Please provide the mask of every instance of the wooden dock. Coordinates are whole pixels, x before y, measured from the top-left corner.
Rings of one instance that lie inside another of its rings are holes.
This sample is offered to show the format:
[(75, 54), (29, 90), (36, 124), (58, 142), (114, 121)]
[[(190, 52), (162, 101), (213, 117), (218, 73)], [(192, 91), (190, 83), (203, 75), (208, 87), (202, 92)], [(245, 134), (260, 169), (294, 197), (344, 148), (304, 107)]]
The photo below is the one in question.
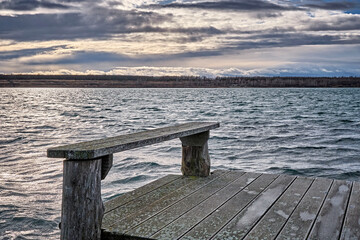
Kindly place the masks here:
[[(322, 178), (311, 178), (297, 176), (216, 170), (210, 174), (210, 161), (207, 142), (210, 130), (219, 127), (219, 123), (198, 122), (184, 124), (115, 137), (57, 147), (48, 149), (48, 157), (65, 158), (64, 165), (63, 195), (61, 223), (61, 239), (107, 239), (111, 240), (126, 239), (227, 239), (231, 240), (242, 239), (360, 239), (360, 183)], [(101, 179), (104, 179), (111, 168), (114, 153), (168, 140), (180, 137), (182, 145), (182, 175), (168, 175), (151, 183), (107, 201), (104, 208), (101, 197)]]
[(360, 239), (360, 183), (320, 178), (309, 178), (285, 175), (265, 174), (234, 171), (216, 171), (206, 178), (197, 178), (169, 175), (133, 191), (122, 195), (105, 203), (106, 212), (103, 221), (103, 239), (240, 239)]

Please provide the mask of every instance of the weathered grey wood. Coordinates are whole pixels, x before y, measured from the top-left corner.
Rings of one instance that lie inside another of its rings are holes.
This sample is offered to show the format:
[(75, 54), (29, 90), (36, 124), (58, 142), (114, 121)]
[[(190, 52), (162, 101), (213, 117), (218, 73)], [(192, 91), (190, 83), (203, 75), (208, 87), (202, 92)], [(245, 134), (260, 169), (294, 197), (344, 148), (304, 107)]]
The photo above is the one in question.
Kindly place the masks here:
[(177, 138), (179, 138), (197, 134), (203, 132), (219, 127), (219, 123), (209, 122), (194, 122), (168, 127), (161, 128), (114, 137), (68, 145), (47, 149), (47, 156), (51, 158), (82, 159), (92, 159), (131, 149)]
[(133, 212), (132, 214), (122, 219), (118, 219), (114, 221), (112, 225), (105, 227), (111, 231), (116, 231), (125, 233), (131, 229), (131, 228), (135, 227), (144, 221), (158, 213), (172, 206), (178, 202), (182, 200), (191, 194), (214, 182), (215, 184), (220, 183), (224, 180), (227, 182), (234, 180), (238, 177), (239, 173), (231, 172), (215, 177), (212, 175), (206, 178), (193, 179), (191, 183), (186, 185), (167, 195), (166, 197), (154, 202), (147, 202), (145, 207), (141, 209), (141, 211), (138, 210)]
[(179, 175), (167, 175), (163, 177), (138, 188), (130, 192), (127, 192), (123, 194), (119, 197), (119, 196), (113, 198), (109, 200), (104, 203), (105, 207), (105, 213), (107, 213), (133, 200), (149, 193), (167, 184), (169, 184), (174, 181), (181, 178), (181, 176)]
[(264, 174), (259, 177), (248, 186), (233, 197), (223, 205), (188, 232), (180, 239), (208, 239), (220, 230), (224, 225), (241, 211), (245, 207), (261, 192), (275, 179), (279, 176), (278, 175), (268, 174)]
[(312, 227), (318, 213), (329, 190), (333, 180), (321, 178), (317, 178), (313, 183), (307, 192), (290, 217), (280, 233), (276, 239), (305, 239), (308, 235)]
[(356, 240), (360, 239), (360, 182), (353, 182), (353, 184), (349, 201), (348, 207), (347, 209), (342, 232), (340, 239), (345, 240)]
[(261, 193), (244, 209), (213, 237), (213, 239), (242, 239), (252, 227), (266, 212), (274, 203), (284, 192), (293, 181), (296, 178), (293, 176), (281, 175), (272, 183)]
[[(149, 237), (165, 226), (181, 216), (185, 213), (188, 212), (194, 213), (194, 207), (196, 207), (200, 204), (206, 203), (211, 204), (208, 200), (213, 197), (217, 195), (218, 191), (224, 193), (223, 189), (230, 189), (226, 186), (235, 186), (241, 189), (246, 183), (244, 183), (245, 179), (240, 177), (245, 173), (241, 172), (231, 172), (230, 174), (220, 177), (194, 192), (193, 193), (170, 207), (148, 219), (141, 224), (126, 233), (130, 235), (135, 235), (141, 237)], [(238, 178), (242, 179), (243, 186), (235, 183), (238, 183)], [(234, 194), (237, 193), (233, 191), (229, 194)], [(207, 213), (210, 209), (206, 209)]]
[(109, 172), (113, 164), (113, 154), (105, 156), (104, 155), (101, 159), (102, 161), (101, 168), (101, 180), (104, 180), (107, 175)]
[[(157, 201), (162, 198), (165, 199), (169, 196), (174, 197), (178, 194), (181, 188), (186, 188), (192, 185), (198, 186), (198, 184), (205, 184), (213, 180), (222, 175), (227, 174), (226, 171), (214, 171), (209, 177), (205, 178), (183, 177), (159, 188), (130, 202), (107, 213), (105, 215), (103, 222), (103, 228), (109, 231), (115, 231), (114, 225), (115, 227), (117, 222), (119, 222), (123, 219), (131, 214), (137, 213), (142, 211), (142, 209), (148, 207), (148, 205)], [(200, 183), (196, 182), (200, 181)]]
[(274, 239), (280, 231), (283, 226), (312, 183), (314, 179), (308, 178), (297, 178), (285, 192), (268, 211), (265, 215), (246, 236), (244, 239), (247, 240), (254, 239), (252, 240), (259, 239), (263, 240), (270, 239)]
[(312, 229), (309, 236), (310, 239), (323, 239), (332, 240), (339, 239), (340, 235), (345, 212), (346, 209), (351, 188), (351, 183), (346, 181), (334, 180), (334, 181), (328, 194)]
[[(176, 239), (182, 236), (190, 229), (196, 225), (215, 211), (227, 201), (260, 176), (260, 173), (245, 173), (244, 175), (232, 182), (224, 188), (214, 194), (209, 198), (204, 201), (202, 201), (195, 207), (186, 212), (184, 211), (188, 204), (185, 200), (180, 203), (186, 206), (181, 205), (178, 207), (171, 208), (165, 213), (160, 214), (151, 219), (150, 225), (152, 226), (156, 224), (157, 228), (165, 227), (153, 235), (147, 235), (151, 232), (141, 232), (144, 236), (156, 239)], [(170, 221), (177, 218), (174, 222)], [(147, 221), (143, 225), (147, 225)], [(142, 226), (140, 225), (137, 229)]]
[(180, 138), (182, 145), (182, 165), (181, 170), (184, 176), (196, 176), (205, 177), (209, 175), (210, 171), (210, 159), (208, 151), (208, 144), (207, 142), (209, 138), (209, 131), (185, 137)]
[(104, 209), (101, 197), (101, 159), (96, 160), (84, 161), (64, 161), (63, 194), (62, 203), (61, 226), (61, 239), (65, 240), (78, 239), (84, 239), (91, 240), (100, 239), (101, 235), (101, 225)]

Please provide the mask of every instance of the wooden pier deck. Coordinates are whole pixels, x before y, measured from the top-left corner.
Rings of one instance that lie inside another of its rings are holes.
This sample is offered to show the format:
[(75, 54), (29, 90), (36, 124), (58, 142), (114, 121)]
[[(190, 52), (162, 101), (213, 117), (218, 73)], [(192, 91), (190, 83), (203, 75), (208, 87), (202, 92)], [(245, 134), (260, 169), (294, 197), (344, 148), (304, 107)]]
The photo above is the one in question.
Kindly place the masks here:
[[(297, 176), (218, 170), (210, 173), (210, 159), (208, 151), (209, 131), (220, 126), (215, 122), (193, 122), (114, 137), (50, 148), (47, 153), (48, 157), (64, 158), (63, 191), (61, 221), (61, 239), (65, 240), (79, 239), (94, 240), (107, 239), (111, 240), (126, 239), (191, 239), (195, 240), (208, 239), (228, 240), (245, 239), (314, 239), (329, 240), (334, 239), (355, 240), (360, 239), (360, 183), (322, 178), (310, 178)], [(182, 175), (169, 175), (106, 202), (104, 207), (101, 197), (101, 180), (105, 178), (113, 164), (113, 154), (130, 149), (166, 141), (179, 137), (182, 145)]]
[(326, 240), (335, 239), (360, 239), (360, 183), (322, 178), (312, 178), (284, 175), (267, 174), (233, 171), (215, 171), (209, 177), (203, 178), (186, 177), (174, 175), (169, 175), (133, 191), (122, 195), (105, 203), (105, 213), (102, 226), (103, 230), (102, 239), (233, 239), (322, 239)]

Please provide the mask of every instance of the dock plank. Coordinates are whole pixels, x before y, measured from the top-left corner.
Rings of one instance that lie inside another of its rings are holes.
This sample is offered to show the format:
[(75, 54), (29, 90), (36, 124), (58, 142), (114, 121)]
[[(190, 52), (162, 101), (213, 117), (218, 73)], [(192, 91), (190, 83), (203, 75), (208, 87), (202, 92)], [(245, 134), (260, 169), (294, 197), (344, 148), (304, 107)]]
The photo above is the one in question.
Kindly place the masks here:
[[(105, 229), (110, 227), (115, 222), (117, 222), (129, 215), (137, 211), (139, 211), (145, 207), (150, 203), (154, 202), (174, 192), (180, 188), (193, 184), (196, 184), (197, 180), (196, 178), (180, 177), (180, 178), (153, 191), (147, 194), (135, 199), (132, 201), (120, 207), (116, 208), (111, 211), (106, 213), (104, 216), (102, 225)], [(209, 176), (206, 181), (210, 181), (224, 174), (228, 174), (224, 171), (214, 171), (214, 173)]]
[(172, 182), (182, 177), (179, 175), (167, 175), (163, 177), (138, 188), (130, 192), (127, 192), (121, 195), (121, 197), (117, 197), (117, 196), (109, 200), (104, 203), (105, 209), (105, 213), (107, 213), (135, 199), (163, 186)]
[(111, 223), (104, 225), (104, 229), (110, 232), (116, 231), (124, 233), (132, 228), (136, 226), (146, 219), (149, 218), (158, 212), (174, 204), (190, 194), (215, 180), (220, 181), (228, 179), (234, 179), (238, 173), (234, 172), (227, 172), (224, 174), (217, 174), (215, 173), (208, 177), (204, 178), (197, 177), (193, 177), (183, 178), (190, 180), (189, 184), (187, 184), (166, 195), (166, 197), (163, 197), (156, 200), (150, 201), (146, 198), (144, 201), (140, 201), (136, 204), (131, 204), (131, 213), (128, 206), (116, 209), (112, 211), (117, 213), (125, 211), (129, 214), (120, 217), (112, 218)]
[(189, 211), (182, 215), (177, 219), (150, 237), (156, 239), (175, 239), (179, 238), (183, 235), (190, 229), (208, 216), (215, 211), (245, 187), (246, 187), (262, 174), (256, 173), (246, 173), (236, 180), (221, 190), (217, 192), (205, 201), (202, 202), (190, 211)]
[(280, 233), (276, 239), (305, 239), (308, 235), (311, 229), (320, 209), (331, 186), (333, 181), (328, 179), (321, 178), (317, 178), (306, 193), (304, 197), (298, 205), (295, 210), (291, 215), (287, 222)]
[(245, 208), (238, 214), (222, 229), (211, 239), (239, 239), (243, 238), (252, 227), (267, 211), (273, 204), (284, 192), (288, 188), (295, 178), (294, 176), (281, 175), (261, 193)]
[[(215, 191), (222, 188), (239, 177), (245, 173), (239, 172), (227, 172), (229, 173), (220, 176), (214, 181), (208, 181), (207, 178), (202, 178), (196, 181), (194, 184), (185, 186), (185, 187), (179, 189), (166, 197), (159, 200), (155, 202), (149, 204), (144, 208), (140, 211), (135, 212), (132, 214), (121, 220), (121, 224), (114, 223), (110, 228), (110, 230), (120, 231), (130, 236), (135, 234), (128, 233), (128, 231), (148, 219), (164, 210), (170, 208), (175, 209), (177, 203), (184, 201), (189, 198), (193, 201), (198, 201), (208, 197)], [(153, 230), (153, 226), (148, 226), (150, 229), (147, 230)], [(118, 226), (114, 229), (113, 226)], [(154, 225), (154, 230), (156, 227)]]
[(272, 239), (336, 239), (351, 240), (360, 239), (360, 183), (322, 178), (300, 177), (284, 175), (253, 173), (247, 173), (235, 171), (216, 171), (207, 178), (195, 177), (170, 176), (158, 180), (148, 186), (130, 193), (119, 196), (117, 202), (106, 206), (112, 206), (105, 215), (102, 236), (102, 240), (135, 239), (190, 239), (194, 240), (211, 239), (241, 239), (250, 240), (259, 239), (263, 240)]
[(323, 239), (332, 240), (339, 239), (340, 235), (345, 212), (347, 207), (348, 200), (351, 188), (351, 183), (346, 181), (334, 180), (333, 184), (329, 192), (317, 218), (314, 226), (309, 236), (310, 239)]
[(179, 216), (190, 210), (204, 201), (210, 197), (228, 186), (232, 186), (232, 183), (238, 179), (243, 179), (240, 177), (246, 173), (243, 172), (231, 172), (227, 178), (221, 179), (220, 178), (216, 181), (211, 182), (200, 189), (194, 192), (190, 195), (170, 207), (144, 222), (135, 228), (125, 234), (133, 235), (141, 237), (149, 237), (160, 229), (168, 223), (174, 220)]
[(280, 176), (279, 175), (269, 174), (263, 174), (258, 178), (254, 181), (247, 187), (241, 191), (210, 215), (179, 239), (209, 239), (216, 233), (230, 220), (239, 212), (249, 204), (260, 193), (276, 179)]
[(347, 210), (344, 222), (343, 229), (340, 239), (345, 240), (356, 240), (360, 239), (360, 182), (353, 182), (351, 193)]
[(246, 236), (244, 239), (248, 240), (263, 239), (261, 240), (274, 239), (285, 224), (287, 220), (298, 204), (312, 183), (314, 179), (308, 178), (302, 178), (298, 177), (284, 193), (269, 210), (266, 214), (255, 226)]

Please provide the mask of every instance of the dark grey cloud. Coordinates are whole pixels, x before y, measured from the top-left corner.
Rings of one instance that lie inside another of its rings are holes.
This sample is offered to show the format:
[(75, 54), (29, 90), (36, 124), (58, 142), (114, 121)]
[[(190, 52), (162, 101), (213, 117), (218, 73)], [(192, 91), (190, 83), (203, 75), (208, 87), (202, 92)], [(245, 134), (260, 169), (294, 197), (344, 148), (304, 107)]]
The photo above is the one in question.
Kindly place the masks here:
[(150, 7), (157, 8), (189, 8), (209, 10), (221, 10), (242, 11), (257, 11), (272, 10), (276, 11), (295, 10), (300, 10), (299, 8), (289, 5), (281, 5), (269, 2), (270, 1), (256, 0), (233, 0), (231, 1), (199, 2), (195, 3), (191, 2), (192, 3), (173, 3), (158, 5), (150, 5)]
[(30, 11), (42, 7), (40, 8), (55, 9), (66, 9), (70, 8), (66, 5), (58, 3), (48, 1), (34, 0), (12, 0), (8, 1), (1, 1), (0, 4), (0, 9), (10, 10), (19, 11)]
[(308, 8), (322, 9), (327, 10), (346, 10), (353, 9), (359, 7), (360, 7), (360, 3), (345, 1), (333, 2), (315, 1), (314, 1), (311, 3), (301, 5)]
[(162, 15), (157, 13), (133, 10), (129, 11), (103, 8), (97, 7), (89, 10), (86, 14), (78, 13), (56, 14), (19, 15), (15, 17), (5, 16), (0, 16), (0, 38), (5, 39), (10, 39), (20, 41), (43, 40), (59, 40), (89, 38), (108, 38), (115, 34), (122, 34), (138, 32), (184, 33), (186, 36), (201, 37), (207, 35), (219, 34), (223, 32), (213, 27), (193, 28), (165, 28), (157, 27), (160, 23), (173, 21), (172, 16), (168, 14)]
[(330, 24), (328, 21), (324, 21), (314, 20), (306, 24), (310, 27), (308, 27), (307, 30), (314, 31), (340, 31), (359, 30), (360, 28), (360, 16), (353, 16), (349, 17), (338, 17), (337, 19), (333, 19)]
[(0, 52), (0, 60), (7, 60), (16, 59), (22, 57), (32, 56), (45, 52), (52, 51), (60, 47), (66, 47), (64, 46), (55, 46), (51, 47), (45, 48), (25, 49), (12, 51), (4, 51)]

